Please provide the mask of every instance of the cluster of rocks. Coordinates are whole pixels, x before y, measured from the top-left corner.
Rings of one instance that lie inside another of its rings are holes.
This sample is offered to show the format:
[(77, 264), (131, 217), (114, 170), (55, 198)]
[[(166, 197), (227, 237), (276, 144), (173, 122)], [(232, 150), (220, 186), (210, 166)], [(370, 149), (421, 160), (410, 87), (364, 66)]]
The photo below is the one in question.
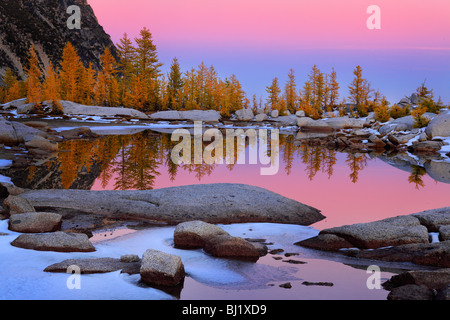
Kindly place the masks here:
[(267, 254), (267, 248), (264, 244), (257, 242), (251, 242), (239, 237), (233, 237), (221, 228), (213, 224), (206, 223), (202, 221), (191, 221), (178, 224), (174, 232), (174, 244), (176, 248), (191, 249), (195, 249), (202, 248), (206, 252), (216, 257), (221, 257), (257, 261), (259, 257)]
[[(413, 294), (422, 299), (431, 299), (444, 296), (449, 300), (450, 273), (450, 239), (449, 235), (450, 223), (450, 207), (445, 207), (408, 215), (394, 217), (372, 222), (341, 226), (322, 230), (317, 236), (294, 243), (300, 246), (313, 249), (332, 252), (337, 252), (350, 257), (367, 260), (377, 260), (395, 262), (411, 262), (415, 264), (430, 267), (446, 268), (438, 271), (411, 271), (406, 275), (394, 276), (386, 285), (386, 289), (393, 289), (388, 299), (414, 299)], [(432, 281), (439, 281), (438, 285)]]
[[(143, 253), (142, 258), (136, 255), (125, 255), (120, 257), (120, 259), (112, 258), (74, 259), (65, 260), (59, 263), (53, 264), (43, 270), (47, 272), (66, 272), (70, 266), (77, 266), (82, 274), (95, 273), (102, 273), (116, 271), (120, 270), (130, 274), (140, 274), (142, 283), (152, 286), (157, 286), (170, 287), (180, 285), (185, 277), (185, 269), (180, 256), (163, 252), (158, 250), (148, 249)], [(191, 221), (179, 224), (174, 231), (174, 244), (176, 248), (183, 249), (194, 249), (203, 248), (206, 253), (216, 257), (239, 259), (254, 261), (267, 253), (267, 249), (263, 244), (251, 242), (239, 237), (233, 237), (221, 228), (215, 225), (206, 223), (202, 221)]]
[(91, 132), (90, 128), (82, 127), (66, 130), (62, 132), (57, 132), (49, 127), (48, 123), (43, 121), (28, 121), (22, 122), (14, 121), (10, 121), (0, 117), (0, 144), (7, 147), (2, 152), (4, 158), (12, 157), (12, 167), (25, 167), (31, 164), (39, 165), (58, 156), (59, 147), (58, 144), (64, 140), (96, 138), (96, 134)]
[(382, 285), (385, 289), (390, 291), (387, 298), (389, 300), (450, 300), (450, 269), (446, 268), (447, 269), (429, 270), (412, 270), (394, 276)]
[[(447, 234), (450, 226), (450, 207), (445, 207), (408, 215), (394, 217), (372, 222), (348, 225), (321, 230), (318, 236), (301, 241), (295, 244), (305, 247), (328, 251), (338, 251), (346, 255), (359, 258), (401, 262), (412, 262), (416, 264), (449, 268), (450, 264), (450, 239)], [(430, 233), (439, 233), (439, 241), (430, 242)]]

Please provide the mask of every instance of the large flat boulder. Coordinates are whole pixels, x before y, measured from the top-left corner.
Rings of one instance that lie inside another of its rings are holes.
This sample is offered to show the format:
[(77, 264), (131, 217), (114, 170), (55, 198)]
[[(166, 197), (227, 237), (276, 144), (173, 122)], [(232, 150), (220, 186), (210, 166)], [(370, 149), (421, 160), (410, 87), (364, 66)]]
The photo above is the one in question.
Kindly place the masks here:
[(117, 107), (88, 106), (79, 104), (69, 101), (60, 101), (63, 108), (63, 113), (66, 115), (84, 115), (89, 116), (112, 117), (128, 117), (136, 119), (140, 119), (145, 120), (150, 118), (146, 114), (137, 110), (129, 108)]
[(11, 242), (11, 245), (21, 248), (42, 251), (71, 252), (91, 252), (96, 250), (89, 240), (87, 234), (59, 232), (45, 233), (28, 233), (19, 235), (15, 240)]
[(221, 119), (220, 112), (213, 110), (189, 110), (187, 111), (160, 111), (149, 115), (149, 118), (153, 120), (160, 120), (179, 121), (183, 120), (194, 121), (217, 122)]
[(309, 225), (325, 218), (319, 210), (262, 188), (240, 184), (213, 184), (191, 185), (152, 190), (136, 191), (97, 191), (75, 190), (36, 190), (25, 192), (20, 196), (30, 201), (37, 210), (57, 212), (63, 215), (68, 212), (74, 212), (100, 215), (116, 219), (131, 220), (143, 220), (163, 222), (171, 224), (177, 224), (181, 222), (196, 220), (212, 223), (269, 222)]
[(112, 272), (120, 270), (125, 273), (134, 274), (138, 274), (141, 265), (140, 261), (125, 262), (121, 259), (111, 258), (92, 258), (88, 259), (68, 259), (58, 263), (53, 264), (49, 266), (44, 269), (45, 272), (66, 273), (69, 267), (74, 265), (80, 268), (81, 274), (86, 274), (105, 273)]

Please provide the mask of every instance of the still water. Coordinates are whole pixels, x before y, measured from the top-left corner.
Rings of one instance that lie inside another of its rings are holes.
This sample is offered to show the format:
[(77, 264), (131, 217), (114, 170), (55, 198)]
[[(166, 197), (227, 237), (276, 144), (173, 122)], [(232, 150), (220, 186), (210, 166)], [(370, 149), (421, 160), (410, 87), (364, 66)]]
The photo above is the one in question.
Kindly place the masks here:
[[(277, 173), (273, 175), (261, 175), (261, 164), (238, 163), (228, 164), (176, 164), (171, 160), (171, 151), (178, 141), (171, 141), (171, 134), (147, 130), (133, 135), (107, 135), (95, 140), (74, 140), (61, 143), (58, 158), (38, 167), (29, 167), (10, 173), (15, 184), (23, 187), (37, 189), (64, 188), (94, 190), (137, 190), (154, 189), (193, 184), (222, 183), (237, 183), (248, 184), (264, 188), (319, 209), (327, 218), (313, 225), (316, 229), (376, 220), (450, 205), (450, 186), (445, 179), (434, 180), (435, 174), (427, 173), (427, 168), (433, 168), (429, 163), (438, 165), (441, 171), (450, 171), (450, 162), (426, 160), (421, 162), (429, 165), (417, 165), (403, 160), (413, 158), (409, 155), (397, 155), (393, 157), (363, 153), (347, 153), (299, 144), (294, 135), (280, 135), (278, 152), (279, 166)], [(248, 154), (255, 146), (249, 145), (247, 140), (245, 145), (235, 145), (234, 153), (235, 159)], [(229, 151), (224, 150), (225, 158)]]

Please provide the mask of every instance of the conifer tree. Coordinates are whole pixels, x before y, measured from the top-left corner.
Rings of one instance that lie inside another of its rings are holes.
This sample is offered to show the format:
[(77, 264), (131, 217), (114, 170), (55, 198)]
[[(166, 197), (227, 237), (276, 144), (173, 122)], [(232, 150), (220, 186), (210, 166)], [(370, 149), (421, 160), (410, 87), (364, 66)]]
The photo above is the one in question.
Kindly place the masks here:
[(338, 104), (339, 96), (339, 91), (340, 87), (338, 82), (337, 81), (337, 74), (334, 68), (332, 68), (332, 72), (330, 74), (328, 83), (329, 93), (329, 109), (331, 109)]
[(11, 100), (7, 100), (9, 96), (9, 92), (16, 82), (18, 82), (17, 78), (14, 72), (11, 68), (8, 67), (5, 72), (4, 77), (3, 75), (2, 81), (4, 85), (0, 88), (0, 99), (1, 103), (9, 102)]
[(167, 101), (169, 109), (178, 110), (181, 108), (181, 101), (183, 85), (182, 74), (181, 70), (180, 65), (177, 58), (175, 57), (172, 62), (168, 76), (167, 93)]
[(350, 94), (349, 99), (355, 104), (358, 115), (361, 117), (367, 116), (368, 112), (367, 102), (370, 96), (371, 91), (370, 86), (367, 80), (363, 78), (362, 73), (362, 68), (358, 65), (353, 72), (354, 76), (355, 76), (353, 81), (349, 86), (349, 92)]
[(290, 71), (288, 75), (288, 80), (285, 87), (285, 92), (286, 106), (287, 110), (291, 113), (295, 113), (297, 109), (297, 101), (298, 99), (296, 90), (296, 86), (294, 70), (290, 68)]
[(39, 59), (36, 50), (32, 46), (29, 51), (28, 68), (26, 69), (26, 73), (27, 99), (28, 103), (38, 103), (42, 102), (43, 95), (42, 90), (41, 79), (42, 73), (41, 69), (39, 65)]
[(279, 96), (281, 92), (278, 81), (278, 77), (275, 77), (272, 81), (271, 85), (265, 88), (269, 96), (268, 97), (267, 101), (271, 110), (278, 110), (279, 108), (280, 98)]
[(64, 100), (75, 101), (77, 97), (78, 81), (78, 76), (81, 62), (76, 50), (73, 45), (69, 42), (67, 42), (63, 50), (61, 65), (61, 70), (59, 75), (60, 81), (60, 88), (61, 98)]

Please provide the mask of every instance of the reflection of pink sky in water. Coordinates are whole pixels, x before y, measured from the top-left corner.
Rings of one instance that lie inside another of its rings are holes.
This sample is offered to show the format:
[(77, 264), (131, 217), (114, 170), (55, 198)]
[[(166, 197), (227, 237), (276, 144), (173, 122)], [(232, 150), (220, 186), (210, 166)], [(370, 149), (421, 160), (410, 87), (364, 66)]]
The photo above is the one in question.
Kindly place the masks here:
[[(155, 180), (154, 189), (194, 184), (223, 183), (239, 183), (253, 185), (267, 189), (303, 203), (320, 209), (327, 218), (313, 226), (318, 229), (356, 223), (373, 221), (398, 215), (408, 214), (450, 205), (448, 195), (450, 191), (450, 185), (434, 181), (427, 175), (423, 176), (424, 187), (417, 190), (415, 185), (408, 182), (409, 173), (393, 167), (380, 160), (367, 160), (367, 166), (359, 172), (359, 179), (357, 183), (352, 183), (349, 176), (350, 170), (345, 161), (346, 154), (338, 154), (333, 176), (329, 178), (327, 174), (319, 171), (310, 182), (305, 171), (305, 166), (298, 157), (294, 159), (290, 176), (284, 170), (284, 162), (280, 162), (280, 168), (277, 174), (273, 176), (260, 176), (260, 165), (236, 165), (231, 172), (225, 165), (217, 165), (210, 176), (205, 176), (199, 181), (195, 176), (195, 172), (189, 172), (179, 168), (174, 182), (170, 180), (166, 166), (162, 166), (157, 170), (161, 173)], [(113, 190), (116, 177), (114, 175), (104, 189)], [(101, 182), (98, 178), (93, 185), (92, 190), (102, 190)]]

